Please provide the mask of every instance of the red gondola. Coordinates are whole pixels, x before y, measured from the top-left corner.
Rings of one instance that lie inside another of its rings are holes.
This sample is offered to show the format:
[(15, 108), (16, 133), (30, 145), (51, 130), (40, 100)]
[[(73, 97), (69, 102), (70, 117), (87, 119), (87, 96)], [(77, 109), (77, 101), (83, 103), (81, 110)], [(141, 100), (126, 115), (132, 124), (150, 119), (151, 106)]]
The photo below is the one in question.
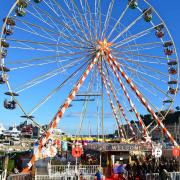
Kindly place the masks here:
[(173, 88), (169, 88), (169, 93), (172, 94), (176, 94), (177, 90)]
[(177, 74), (177, 69), (173, 68), (175, 67), (170, 67), (168, 71), (170, 75), (171, 74), (173, 75), (176, 74)]
[(162, 38), (164, 36), (164, 32), (162, 31), (158, 31), (157, 33), (156, 31), (156, 35), (158, 38)]
[(173, 50), (167, 48), (164, 50), (165, 54), (165, 55), (169, 56), (173, 54)]

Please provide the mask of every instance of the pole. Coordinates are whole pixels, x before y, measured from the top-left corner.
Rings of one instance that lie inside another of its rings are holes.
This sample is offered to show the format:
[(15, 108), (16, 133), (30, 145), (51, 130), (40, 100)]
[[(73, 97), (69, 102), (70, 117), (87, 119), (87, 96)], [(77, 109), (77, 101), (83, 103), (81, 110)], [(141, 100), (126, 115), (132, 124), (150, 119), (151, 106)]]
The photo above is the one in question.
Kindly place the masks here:
[[(102, 93), (101, 91), (102, 105), (102, 132), (103, 140), (105, 140), (104, 131), (104, 95), (103, 91), (104, 91), (103, 81), (102, 79), (101, 85), (101, 89)], [(101, 70), (103, 68), (102, 65), (102, 55), (101, 58)]]
[(2, 180), (6, 180), (7, 172), (8, 165), (9, 159), (9, 155), (7, 154), (5, 154), (4, 167), (4, 176)]
[(77, 156), (76, 158), (76, 161), (75, 172), (77, 176)]
[(102, 152), (100, 150), (100, 170), (102, 166)]

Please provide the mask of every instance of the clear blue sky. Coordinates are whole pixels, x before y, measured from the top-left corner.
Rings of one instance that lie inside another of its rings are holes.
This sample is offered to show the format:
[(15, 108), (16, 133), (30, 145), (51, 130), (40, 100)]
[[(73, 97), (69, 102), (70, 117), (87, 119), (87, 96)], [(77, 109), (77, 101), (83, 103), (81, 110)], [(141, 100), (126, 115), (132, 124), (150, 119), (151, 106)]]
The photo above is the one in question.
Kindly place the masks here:
[[(149, 0), (149, 3), (151, 3), (161, 16), (164, 20), (172, 35), (174, 39), (178, 53), (179, 55), (180, 51), (180, 23), (179, 19), (180, 15), (180, 8), (179, 10), (180, 5), (180, 1), (178, 0), (165, 1), (159, 0)], [(16, 122), (17, 124), (22, 121), (20, 118), (17, 118), (22, 114), (19, 112), (13, 112), (5, 110), (4, 109), (1, 105), (0, 108), (0, 122), (2, 122), (6, 127)], [(0, 5), (0, 19), (2, 19), (5, 17), (14, 1), (12, 0), (1, 0)], [(47, 119), (41, 119), (40, 118), (39, 123), (45, 123), (51, 120), (51, 117), (53, 117), (59, 104), (53, 109), (54, 110), (48, 112), (49, 107), (46, 107)], [(74, 124), (74, 121), (70, 120), (70, 118), (66, 118), (68, 119), (66, 120), (70, 122), (66, 124), (62, 122), (61, 125), (64, 129), (69, 129), (70, 132), (74, 132), (74, 128), (70, 126), (79, 124), (79, 122)], [(178, 92), (174, 105), (174, 107), (179, 106), (180, 106), (180, 96)], [(106, 127), (108, 132), (112, 132), (115, 128), (112, 127), (115, 126), (111, 124), (111, 129), (108, 129), (108, 127), (110, 118), (107, 118), (107, 122)], [(3, 104), (4, 96), (1, 96), (0, 100), (2, 105)], [(78, 113), (81, 109), (81, 107), (78, 107), (77, 109)], [(38, 98), (38, 95), (37, 94), (34, 96)], [(70, 113), (72, 112), (67, 112), (67, 116)], [(2, 21), (1, 20), (0, 25), (1, 26), (2, 25)], [(28, 104), (26, 101), (26, 106), (28, 106)], [(88, 126), (88, 122), (86, 122), (87, 127)], [(28, 93), (27, 95), (24, 97), (28, 97)], [(43, 115), (43, 111), (39, 111), (42, 113)], [(125, 1), (127, 0), (123, 0), (121, 1)], [(65, 96), (64, 94), (61, 96)], [(21, 101), (25, 101), (24, 99)], [(73, 109), (74, 113), (75, 109)], [(94, 124), (91, 126), (95, 126)], [(30, 102), (28, 99), (27, 102), (28, 100), (30, 104)], [(17, 53), (16, 56), (18, 56)], [(75, 116), (74, 119), (75, 121)]]

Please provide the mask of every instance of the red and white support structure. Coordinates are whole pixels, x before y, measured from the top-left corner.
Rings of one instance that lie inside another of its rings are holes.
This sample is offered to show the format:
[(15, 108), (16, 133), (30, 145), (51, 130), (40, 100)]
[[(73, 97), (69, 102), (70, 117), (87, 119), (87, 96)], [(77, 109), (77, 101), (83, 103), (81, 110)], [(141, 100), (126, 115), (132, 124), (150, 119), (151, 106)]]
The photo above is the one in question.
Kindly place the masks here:
[(43, 145), (48, 141), (51, 135), (53, 130), (56, 128), (59, 121), (63, 116), (65, 112), (69, 106), (72, 101), (75, 97), (79, 90), (82, 85), (93, 67), (97, 62), (99, 58), (100, 54), (101, 53), (97, 53), (96, 56), (88, 66), (83, 74), (79, 80), (70, 93), (68, 97), (65, 101), (64, 103), (58, 111), (53, 120), (48, 131), (46, 132), (46, 136), (45, 138), (41, 138), (39, 144), (37, 153), (33, 155), (29, 163), (28, 162), (28, 167), (27, 167), (22, 171), (25, 172), (29, 171), (29, 170), (37, 159), (37, 154), (41, 153)]
[(120, 103), (116, 94), (113, 88), (112, 82), (109, 80), (107, 78), (103, 70), (102, 69), (101, 73), (104, 79), (105, 79), (105, 83), (107, 84), (110, 89), (117, 104), (119, 109), (121, 112), (124, 118), (130, 129), (133, 136), (135, 136), (135, 133), (133, 128), (126, 115), (123, 108)]
[(98, 66), (98, 69), (101, 75), (102, 80), (108, 96), (109, 100), (113, 113), (114, 116), (118, 125), (119, 133), (124, 140), (125, 138), (125, 137), (122, 126), (119, 121), (118, 115), (117, 115), (115, 106), (114, 105), (109, 91), (104, 77), (102, 72), (101, 67), (100, 65), (96, 65)]
[(142, 120), (142, 119), (139, 114), (134, 105), (131, 99), (130, 98), (129, 94), (128, 94), (124, 85), (119, 75), (116, 70), (116, 68), (113, 63), (109, 55), (107, 58), (107, 60), (110, 65), (110, 66), (112, 69), (119, 82), (121, 87), (122, 87), (124, 93), (127, 98), (130, 105), (132, 109), (135, 114), (135, 115), (138, 120), (140, 124), (141, 127), (142, 125), (144, 135), (149, 139), (150, 139), (147, 128), (146, 127), (143, 121)]
[[(147, 110), (155, 120), (158, 125), (159, 126), (161, 127), (163, 131), (167, 136), (173, 144), (173, 145), (177, 147), (178, 145), (174, 138), (164, 125), (162, 121), (158, 117), (153, 110), (148, 104), (143, 96), (137, 88), (132, 81), (126, 74), (120, 66), (118, 62), (117, 62), (115, 58), (113, 58), (111, 54), (109, 54), (107, 60), (108, 58), (108, 61), (113, 69), (114, 72), (116, 68), (119, 72), (120, 72), (122, 76), (130, 86), (133, 91), (134, 91), (138, 98), (145, 107)], [(124, 88), (123, 89), (124, 91)]]

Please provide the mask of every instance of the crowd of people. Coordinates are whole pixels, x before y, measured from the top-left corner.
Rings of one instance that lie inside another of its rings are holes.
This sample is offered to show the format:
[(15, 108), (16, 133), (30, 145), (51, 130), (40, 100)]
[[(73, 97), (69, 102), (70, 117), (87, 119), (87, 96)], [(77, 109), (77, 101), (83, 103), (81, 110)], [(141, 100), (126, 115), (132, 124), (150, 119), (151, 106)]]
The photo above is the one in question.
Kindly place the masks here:
[(128, 173), (128, 180), (133, 180), (137, 179), (144, 180), (147, 174), (158, 173), (159, 173), (160, 177), (163, 177), (161, 178), (168, 176), (168, 172), (178, 172), (179, 170), (179, 162), (174, 159), (165, 159), (167, 158), (156, 159), (152, 157), (147, 157), (147, 158), (142, 161), (141, 161), (138, 159), (133, 162), (135, 163), (127, 164), (125, 168), (125, 169)]

